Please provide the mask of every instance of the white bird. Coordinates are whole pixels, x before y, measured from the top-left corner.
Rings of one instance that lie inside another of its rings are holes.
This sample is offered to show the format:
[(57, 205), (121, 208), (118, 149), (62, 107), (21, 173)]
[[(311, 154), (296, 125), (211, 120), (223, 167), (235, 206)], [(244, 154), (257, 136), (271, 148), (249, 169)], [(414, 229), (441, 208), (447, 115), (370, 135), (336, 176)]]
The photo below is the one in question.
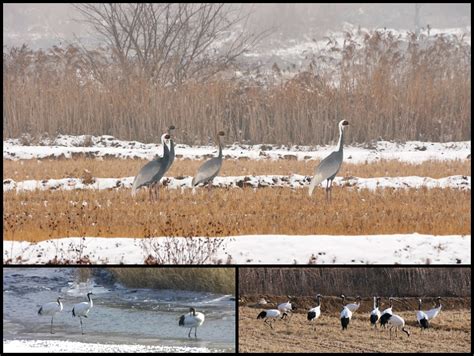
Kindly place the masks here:
[(90, 291), (87, 295), (89, 302), (82, 302), (74, 305), (73, 309), (72, 310), (72, 315), (75, 317), (79, 317), (80, 321), (82, 335), (83, 333), (84, 335), (82, 321), (82, 317), (87, 318), (88, 313), (93, 306), (93, 302), (90, 296), (95, 294), (91, 293)]
[(274, 320), (282, 316), (282, 318), (288, 314), (285, 312), (281, 313), (280, 310), (276, 309), (268, 309), (270, 310), (265, 310), (259, 313), (259, 316), (258, 314), (257, 319), (264, 319), (264, 322), (268, 325), (273, 329), (272, 323), (269, 323), (269, 318)]
[(51, 316), (51, 334), (54, 334), (53, 329), (53, 319), (55, 314), (59, 312), (62, 312), (63, 308), (63, 305), (61, 301), (62, 297), (58, 297), (56, 302), (49, 302), (42, 305), (38, 311), (38, 315), (42, 315)]
[(400, 329), (407, 334), (408, 338), (410, 335), (409, 331), (405, 329), (405, 322), (403, 318), (395, 314), (392, 314), (388, 320), (388, 324), (391, 325), (390, 330), (390, 340), (391, 338), (391, 332), (392, 328), (395, 328), (396, 335), (398, 335), (398, 329)]
[(421, 330), (429, 328), (429, 326), (428, 317), (424, 311), (422, 311), (422, 301), (423, 300), (419, 299), (418, 308), (416, 315), (419, 326), (420, 325)]
[(340, 318), (342, 329), (343, 330), (347, 329), (347, 327), (349, 324), (350, 320), (352, 317), (352, 313), (344, 304), (344, 300), (345, 296), (343, 295), (341, 295), (342, 301), (342, 306), (343, 308), (340, 314)]
[(294, 305), (292, 305), (290, 301), (291, 301), (292, 297), (288, 296), (287, 296), (289, 300), (287, 302), (279, 304), (277, 307), (277, 308), (282, 314), (282, 319), (288, 316), (288, 313), (290, 313), (290, 318), (291, 320), (292, 311), (297, 309), (296, 308)]
[(181, 316), (179, 320), (179, 326), (184, 326), (182, 327), (190, 328), (188, 335), (188, 337), (192, 337), (190, 335), (193, 327), (194, 329), (195, 327), (195, 336), (197, 339), (197, 327), (201, 326), (204, 322), (205, 318), (205, 316), (203, 313), (195, 311), (195, 308), (191, 307), (189, 313)]
[(393, 313), (392, 311), (393, 303), (393, 299), (391, 296), (389, 299), (390, 307), (385, 309), (381, 314), (380, 319), (380, 324), (385, 328), (388, 321), (390, 317)]
[(341, 120), (338, 125), (339, 129), (339, 141), (336, 150), (322, 160), (319, 165), (315, 169), (315, 174), (310, 184), (308, 193), (310, 197), (315, 187), (319, 184), (325, 180), (327, 180), (326, 191), (326, 201), (329, 193), (331, 196), (332, 182), (339, 170), (342, 164), (343, 158), (343, 143), (344, 131), (345, 127), (349, 125), (349, 122), (345, 120)]
[(322, 296), (319, 293), (316, 297), (317, 301), (317, 306), (313, 308), (312, 308), (308, 311), (307, 318), (310, 322), (311, 321), (315, 320), (320, 317), (321, 313), (321, 308), (320, 310), (321, 304), (320, 300)]
[(378, 297), (374, 296), (373, 299), (374, 299), (373, 310), (371, 311), (370, 318), (370, 322), (376, 329), (376, 324), (379, 319), (381, 315), (381, 313), (379, 309), (379, 305), (380, 297)]
[(428, 320), (431, 320), (437, 317), (439, 314), (441, 310), (442, 306), (440, 303), (441, 297), (437, 297), (437, 302), (436, 307), (425, 312), (428, 318)]
[[(358, 296), (356, 298), (357, 303), (352, 303), (345, 305), (349, 310), (353, 313), (358, 310), (359, 306), (360, 308), (360, 302), (361, 298), (362, 297)], [(343, 295), (340, 296), (343, 298), (343, 302), (344, 304), (344, 300), (345, 296)]]

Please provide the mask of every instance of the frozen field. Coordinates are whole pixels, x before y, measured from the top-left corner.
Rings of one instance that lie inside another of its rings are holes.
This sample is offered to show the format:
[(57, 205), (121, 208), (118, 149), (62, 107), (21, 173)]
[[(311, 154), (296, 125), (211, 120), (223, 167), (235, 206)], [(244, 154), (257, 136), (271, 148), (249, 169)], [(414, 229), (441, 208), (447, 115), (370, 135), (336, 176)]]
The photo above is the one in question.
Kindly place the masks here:
[[(471, 236), (440, 236), (413, 234), (397, 234), (390, 235), (342, 236), (317, 235), (299, 236), (275, 235), (232, 236), (212, 239), (224, 239), (223, 243), (212, 253), (207, 263), (264, 264), (272, 263), (281, 264), (428, 264), (470, 264)], [(205, 240), (205, 238), (117, 238), (67, 238), (42, 241), (38, 243), (15, 241), (4, 241), (3, 263), (25, 264), (64, 263), (74, 264), (79, 262), (97, 264), (142, 264), (157, 251), (162, 250), (169, 246), (171, 239), (178, 250), (189, 245), (189, 239)]]

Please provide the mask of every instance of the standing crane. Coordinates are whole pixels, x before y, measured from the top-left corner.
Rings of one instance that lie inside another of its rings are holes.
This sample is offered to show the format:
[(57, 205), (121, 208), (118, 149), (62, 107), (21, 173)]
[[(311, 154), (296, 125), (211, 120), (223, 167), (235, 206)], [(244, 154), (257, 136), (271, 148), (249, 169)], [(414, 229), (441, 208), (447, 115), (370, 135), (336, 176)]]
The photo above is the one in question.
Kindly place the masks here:
[(391, 297), (390, 296), (389, 301), (390, 307), (385, 309), (381, 314), (380, 319), (380, 324), (385, 328), (388, 321), (390, 317), (393, 313), (392, 311), (393, 303), (393, 298)]
[(210, 159), (202, 164), (199, 168), (195, 176), (192, 181), (192, 186), (194, 187), (201, 183), (208, 184), (208, 189), (210, 190), (212, 183), (213, 179), (217, 176), (221, 168), (223, 159), (222, 156), (222, 146), (220, 137), (225, 135), (224, 131), (219, 131), (216, 135), (216, 140), (218, 144), (218, 156)]
[(376, 324), (379, 319), (381, 315), (381, 313), (379, 309), (379, 305), (380, 297), (373, 296), (373, 310), (371, 311), (370, 318), (370, 322), (374, 329), (376, 328)]
[(398, 315), (394, 314), (392, 314), (388, 320), (388, 324), (390, 325), (390, 340), (391, 338), (391, 334), (392, 328), (395, 328), (396, 336), (398, 336), (398, 329), (400, 329), (407, 334), (408, 338), (410, 336), (410, 332), (406, 329), (405, 328), (405, 322), (403, 318)]
[(90, 291), (87, 295), (89, 301), (87, 302), (82, 302), (74, 305), (72, 312), (73, 317), (79, 317), (80, 321), (81, 329), (82, 334), (84, 334), (82, 322), (82, 317), (87, 318), (88, 313), (93, 306), (93, 302), (90, 296), (95, 294), (91, 293)]
[(189, 314), (183, 315), (180, 317), (178, 325), (181, 326), (185, 327), (190, 328), (188, 335), (188, 337), (192, 337), (190, 335), (193, 327), (195, 330), (195, 338), (197, 338), (197, 327), (201, 326), (203, 324), (205, 319), (205, 315), (203, 313), (195, 311), (195, 308), (191, 307), (190, 310)]
[(440, 303), (441, 297), (438, 297), (436, 298), (437, 302), (435, 308), (426, 311), (426, 313), (428, 320), (431, 320), (437, 317), (439, 314), (441, 310), (442, 306)]
[(325, 180), (327, 180), (326, 191), (326, 200), (328, 200), (328, 195), (330, 199), (332, 186), (332, 182), (339, 170), (342, 164), (343, 160), (343, 143), (344, 131), (345, 127), (349, 125), (349, 122), (346, 120), (341, 120), (339, 123), (339, 141), (336, 150), (331, 153), (325, 158), (321, 161), (319, 165), (315, 168), (315, 174), (310, 184), (308, 193), (310, 197), (313, 191), (316, 186)]
[(421, 330), (429, 328), (429, 326), (428, 317), (424, 311), (422, 311), (422, 299), (419, 299), (418, 308), (416, 315), (418, 323), (420, 326)]
[(344, 305), (344, 301), (345, 297), (344, 295), (341, 295), (342, 301), (342, 310), (340, 314), (340, 318), (342, 329), (343, 330), (347, 329), (347, 327), (349, 324), (350, 320), (352, 317), (352, 313), (346, 305)]
[(149, 189), (149, 196), (151, 201), (154, 185), (157, 184), (164, 174), (168, 167), (169, 157), (169, 150), (166, 144), (166, 140), (170, 139), (169, 133), (166, 133), (161, 136), (161, 140), (163, 147), (163, 156), (155, 158), (144, 166), (141, 169), (135, 178), (132, 187), (132, 196), (136, 196), (136, 192), (140, 187), (147, 186)]
[(290, 314), (291, 312), (289, 320), (290, 319), (293, 314), (292, 311), (295, 310), (296, 310), (296, 306), (292, 305), (291, 300), (294, 298), (288, 295), (288, 301), (284, 303), (279, 304), (277, 307), (277, 308), (282, 314), (282, 319), (287, 317), (289, 312)]
[(50, 329), (51, 334), (54, 334), (53, 329), (53, 319), (55, 314), (59, 312), (62, 312), (63, 308), (63, 305), (61, 301), (62, 297), (58, 297), (56, 302), (51, 302), (43, 304), (38, 311), (38, 315), (44, 315), (51, 316), (51, 331)]
[(321, 302), (320, 300), (322, 296), (319, 294), (317, 294), (316, 298), (317, 302), (317, 306), (309, 310), (307, 316), (307, 320), (311, 321), (315, 320), (320, 317), (321, 313)]

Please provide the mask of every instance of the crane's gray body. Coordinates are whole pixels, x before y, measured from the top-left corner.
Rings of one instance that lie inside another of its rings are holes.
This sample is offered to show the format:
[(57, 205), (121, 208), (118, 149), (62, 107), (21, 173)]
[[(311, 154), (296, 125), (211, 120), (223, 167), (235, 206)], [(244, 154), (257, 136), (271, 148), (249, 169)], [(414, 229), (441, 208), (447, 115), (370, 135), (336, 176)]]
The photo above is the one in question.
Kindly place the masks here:
[(209, 160), (205, 162), (200, 166), (196, 175), (192, 181), (192, 187), (196, 186), (201, 183), (205, 184), (208, 183), (210, 188), (212, 180), (216, 177), (220, 170), (222, 165), (222, 147), (218, 133), (217, 138), (219, 149), (218, 157), (214, 157)]
[(166, 144), (162, 138), (163, 148), (163, 156), (154, 159), (143, 166), (135, 178), (132, 187), (132, 195), (134, 196), (139, 188), (145, 186), (149, 186), (155, 183), (160, 181), (166, 171), (168, 167), (169, 157), (169, 150)]
[(329, 183), (332, 187), (332, 182), (335, 177), (339, 171), (341, 167), (343, 160), (343, 146), (344, 130), (343, 126), (348, 124), (344, 124), (348, 121), (342, 120), (339, 125), (340, 133), (338, 148), (336, 151), (334, 151), (321, 161), (319, 165), (315, 169), (315, 174), (310, 184), (309, 191), (310, 196), (316, 186), (325, 180), (327, 180), (327, 190), (329, 190)]

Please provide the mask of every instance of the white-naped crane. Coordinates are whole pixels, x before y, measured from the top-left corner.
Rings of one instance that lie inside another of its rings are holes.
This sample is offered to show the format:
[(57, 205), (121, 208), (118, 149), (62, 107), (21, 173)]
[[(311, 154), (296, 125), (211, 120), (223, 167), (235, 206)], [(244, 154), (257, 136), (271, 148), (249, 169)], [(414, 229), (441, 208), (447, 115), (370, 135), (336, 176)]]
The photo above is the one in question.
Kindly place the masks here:
[(380, 319), (380, 322), (381, 326), (385, 328), (388, 321), (390, 317), (393, 313), (392, 309), (393, 305), (393, 299), (391, 296), (389, 299), (389, 308), (387, 308), (382, 312), (379, 321)]
[(381, 298), (379, 297), (374, 296), (373, 299), (373, 309), (370, 314), (370, 322), (374, 329), (376, 328), (377, 321), (378, 321), (381, 315), (381, 313), (379, 309), (379, 303)]
[(205, 320), (205, 316), (203, 313), (194, 311), (196, 310), (194, 309), (196, 308), (190, 307), (190, 312), (187, 314), (181, 315), (179, 319), (178, 325), (186, 328), (190, 328), (189, 330), (188, 337), (192, 337), (190, 335), (193, 328), (195, 329), (195, 338), (197, 338), (197, 328), (203, 324)]
[(435, 308), (433, 308), (425, 312), (429, 321), (437, 317), (439, 314), (441, 310), (442, 306), (440, 303), (441, 297), (437, 297), (436, 300), (437, 300)]
[[(345, 305), (352, 313), (356, 312), (359, 309), (360, 305), (361, 297), (358, 295), (356, 298), (356, 303), (352, 303)], [(345, 297), (342, 293), (341, 297), (343, 300), (343, 304), (344, 302)]]
[(338, 144), (336, 151), (331, 152), (328, 156), (323, 159), (315, 169), (315, 173), (310, 184), (308, 193), (310, 197), (313, 191), (316, 186), (325, 180), (327, 180), (326, 189), (326, 200), (331, 197), (332, 182), (336, 175), (339, 171), (343, 161), (343, 145), (344, 131), (345, 127), (349, 125), (349, 122), (346, 120), (341, 120), (338, 125), (340, 134)]
[(395, 329), (396, 336), (398, 336), (398, 330), (400, 329), (407, 334), (408, 338), (410, 336), (410, 332), (405, 328), (405, 322), (403, 318), (398, 315), (394, 314), (392, 314), (388, 320), (388, 325), (390, 325), (390, 339), (392, 338), (391, 335), (392, 328), (396, 328)]
[(322, 296), (319, 294), (317, 294), (316, 299), (317, 303), (316, 307), (310, 309), (307, 314), (307, 320), (311, 321), (315, 320), (319, 318), (321, 314), (321, 300)]
[(49, 302), (42, 305), (38, 311), (38, 315), (51, 316), (51, 331), (50, 329), (51, 334), (54, 334), (53, 329), (53, 319), (55, 314), (59, 312), (62, 312), (63, 308), (63, 305), (61, 301), (62, 297), (58, 297), (56, 302)]
[(193, 178), (192, 183), (192, 187), (194, 187), (201, 183), (204, 184), (208, 184), (208, 189), (210, 190), (212, 183), (213, 179), (217, 176), (222, 166), (223, 159), (222, 154), (222, 145), (220, 137), (225, 135), (224, 131), (219, 131), (216, 135), (216, 140), (218, 144), (218, 156), (210, 159), (203, 163), (199, 168), (196, 174)]
[(289, 313), (290, 315), (289, 319), (291, 319), (294, 310), (296, 310), (296, 306), (290, 301), (294, 298), (293, 297), (288, 295), (288, 301), (284, 303), (279, 304), (277, 307), (277, 308), (282, 314), (282, 319), (286, 318), (288, 315)]
[(280, 310), (276, 309), (268, 309), (270, 310), (265, 310), (260, 312), (257, 317), (257, 319), (264, 319), (264, 322), (268, 325), (273, 329), (272, 322), (268, 322), (273, 319), (273, 322), (281, 316), (282, 319), (284, 317), (288, 314), (285, 312), (280, 312)]
[(429, 328), (429, 324), (428, 317), (424, 311), (422, 311), (422, 300), (421, 297), (418, 301), (418, 309), (416, 313), (417, 321), (421, 329), (421, 330)]
[(149, 197), (151, 201), (153, 198), (153, 192), (158, 198), (158, 191), (155, 191), (158, 187), (159, 182), (168, 168), (169, 158), (169, 149), (166, 143), (166, 141), (170, 139), (170, 135), (166, 132), (161, 136), (161, 140), (163, 147), (163, 156), (155, 158), (143, 166), (133, 181), (131, 193), (134, 198), (138, 189), (145, 186), (149, 188)]
[(344, 305), (344, 301), (345, 297), (342, 293), (341, 297), (342, 299), (342, 310), (340, 314), (340, 318), (342, 329), (342, 330), (346, 330), (352, 317), (352, 313), (346, 305)]
[(73, 317), (79, 317), (80, 321), (81, 329), (82, 334), (84, 334), (82, 320), (83, 317), (87, 319), (89, 311), (91, 310), (93, 306), (93, 302), (91, 298), (91, 295), (95, 295), (91, 292), (87, 293), (88, 302), (83, 302), (75, 304), (72, 310), (72, 313)]

